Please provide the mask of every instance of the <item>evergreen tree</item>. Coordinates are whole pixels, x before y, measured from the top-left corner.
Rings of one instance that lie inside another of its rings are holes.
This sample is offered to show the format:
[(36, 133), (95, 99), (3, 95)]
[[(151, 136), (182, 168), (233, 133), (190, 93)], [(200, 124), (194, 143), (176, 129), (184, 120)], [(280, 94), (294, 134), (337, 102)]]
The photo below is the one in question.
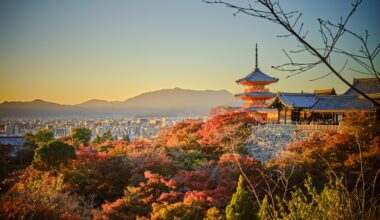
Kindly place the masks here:
[(28, 135), (29, 141), (33, 141), (39, 143), (41, 145), (45, 144), (54, 139), (54, 133), (52, 131), (45, 129), (46, 130), (41, 130), (37, 132), (34, 136), (34, 138), (32, 135)]
[(53, 167), (58, 167), (62, 163), (68, 163), (66, 162), (70, 159), (74, 159), (76, 157), (75, 154), (75, 148), (72, 146), (68, 145), (64, 142), (55, 140), (45, 144), (41, 147), (36, 150), (34, 156), (33, 164), (36, 168), (43, 169), (49, 169)]
[(80, 128), (75, 128), (72, 133), (72, 139), (75, 145), (83, 144), (84, 146), (88, 146), (92, 135), (91, 130), (87, 128), (82, 127)]
[(243, 178), (240, 174), (238, 185), (236, 191), (237, 192), (233, 194), (230, 204), (226, 207), (226, 216), (227, 220), (253, 220), (258, 219), (257, 212), (257, 208), (253, 201), (251, 199), (248, 191), (245, 190), (243, 184)]
[(130, 138), (129, 135), (123, 135), (122, 140), (128, 142), (130, 142)]

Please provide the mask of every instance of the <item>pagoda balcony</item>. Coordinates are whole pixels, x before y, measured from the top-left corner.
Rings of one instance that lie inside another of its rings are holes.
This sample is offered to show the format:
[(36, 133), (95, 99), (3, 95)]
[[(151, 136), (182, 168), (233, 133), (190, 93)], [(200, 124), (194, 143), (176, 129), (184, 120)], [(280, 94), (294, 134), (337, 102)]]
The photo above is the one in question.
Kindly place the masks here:
[(245, 93), (256, 92), (269, 92), (269, 89), (265, 88), (256, 88), (252, 87), (254, 88), (249, 88), (245, 89)]
[(246, 93), (236, 94), (235, 97), (246, 99), (246, 98), (249, 99), (255, 98), (260, 99), (266, 99), (271, 98), (276, 96), (276, 94), (269, 92), (248, 92)]
[(269, 105), (265, 103), (245, 103), (243, 106), (243, 107), (248, 108), (252, 107), (259, 108), (265, 108)]

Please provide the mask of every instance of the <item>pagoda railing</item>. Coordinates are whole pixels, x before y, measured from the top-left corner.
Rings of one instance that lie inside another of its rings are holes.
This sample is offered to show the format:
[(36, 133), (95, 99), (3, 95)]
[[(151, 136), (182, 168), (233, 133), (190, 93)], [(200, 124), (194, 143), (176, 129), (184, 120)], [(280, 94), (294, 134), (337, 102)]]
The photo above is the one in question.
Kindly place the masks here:
[(245, 91), (246, 93), (251, 92), (269, 92), (269, 89), (265, 88), (264, 89), (260, 88), (261, 89), (255, 88), (249, 88), (245, 89)]

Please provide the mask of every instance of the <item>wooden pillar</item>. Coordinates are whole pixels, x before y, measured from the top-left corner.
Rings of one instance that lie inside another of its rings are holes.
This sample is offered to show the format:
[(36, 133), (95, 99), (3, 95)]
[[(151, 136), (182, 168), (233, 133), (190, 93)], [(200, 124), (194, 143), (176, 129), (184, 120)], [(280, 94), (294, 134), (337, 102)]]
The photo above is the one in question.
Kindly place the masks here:
[(287, 124), (286, 120), (287, 118), (287, 110), (285, 106), (284, 113), (284, 124)]
[(300, 120), (300, 117), (301, 113), (299, 109), (297, 112), (297, 124)]
[(332, 113), (332, 118), (331, 121), (332, 119), (332, 124), (335, 124), (335, 113)]
[(278, 116), (277, 114), (278, 118), (277, 119), (277, 123), (280, 124), (280, 113), (281, 109), (280, 108), (276, 109), (278, 110)]

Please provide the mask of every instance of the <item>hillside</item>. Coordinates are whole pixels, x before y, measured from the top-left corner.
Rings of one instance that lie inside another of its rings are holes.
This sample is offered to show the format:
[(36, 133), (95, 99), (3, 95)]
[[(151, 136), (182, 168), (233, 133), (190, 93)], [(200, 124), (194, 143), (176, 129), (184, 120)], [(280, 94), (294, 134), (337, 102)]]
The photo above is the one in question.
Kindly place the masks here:
[(91, 117), (112, 116), (118, 117), (139, 116), (202, 116), (207, 115), (212, 107), (223, 105), (234, 106), (240, 106), (241, 102), (234, 98), (233, 94), (225, 90), (209, 90), (199, 91), (176, 88), (174, 89), (166, 89), (144, 93), (123, 101), (110, 101), (93, 99), (77, 105), (63, 105), (55, 103), (43, 101), (38, 99), (30, 102), (5, 102), (0, 105), (0, 118), (11, 117), (60, 117), (87, 116)]

